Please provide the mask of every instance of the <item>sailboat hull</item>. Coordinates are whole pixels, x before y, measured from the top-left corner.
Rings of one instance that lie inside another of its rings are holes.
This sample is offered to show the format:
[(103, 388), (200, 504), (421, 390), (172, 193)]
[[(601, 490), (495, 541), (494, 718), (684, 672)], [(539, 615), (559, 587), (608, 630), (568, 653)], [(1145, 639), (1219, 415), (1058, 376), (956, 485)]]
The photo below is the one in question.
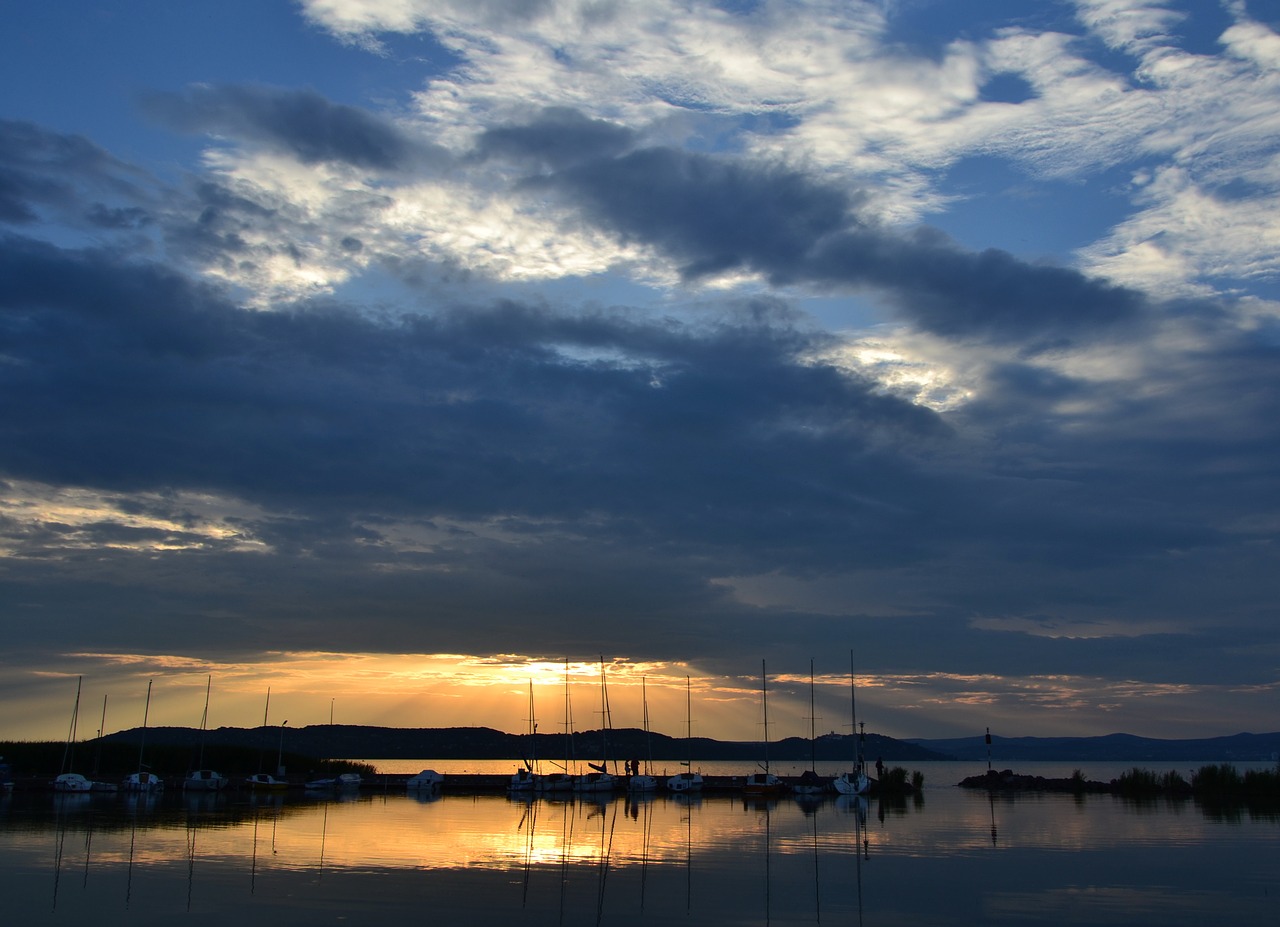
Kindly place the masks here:
[(540, 793), (566, 793), (574, 791), (575, 779), (571, 774), (561, 773), (543, 775), (537, 779), (536, 791)]
[(574, 785), (574, 790), (578, 792), (612, 792), (617, 784), (616, 777), (609, 773), (599, 772), (594, 772), (579, 776)]
[(537, 779), (531, 771), (527, 770), (519, 770), (512, 775), (507, 787), (507, 791), (512, 792), (533, 792), (537, 790)]
[(289, 786), (287, 781), (277, 779), (269, 774), (253, 774), (245, 779), (244, 783), (246, 788), (255, 791), (283, 791)]
[(58, 775), (53, 782), (54, 791), (65, 793), (91, 792), (93, 783), (82, 775), (73, 773)]
[(772, 796), (782, 794), (785, 790), (785, 785), (777, 776), (767, 773), (759, 773), (748, 776), (743, 787), (744, 794), (751, 796)]
[(697, 772), (684, 772), (671, 777), (667, 781), (667, 787), (669, 791), (678, 793), (693, 792), (700, 792), (703, 787), (703, 777)]
[(216, 771), (212, 770), (197, 770), (186, 777), (183, 784), (184, 789), (190, 791), (218, 791), (226, 787), (229, 780)]
[(862, 795), (869, 789), (869, 780), (865, 773), (859, 772), (847, 772), (836, 778), (833, 782), (834, 790), (843, 795)]
[(131, 792), (155, 792), (163, 790), (163, 782), (159, 777), (151, 773), (144, 772), (130, 774), (124, 781), (123, 785), (125, 790)]
[(654, 776), (641, 774), (642, 775), (632, 775), (628, 781), (628, 790), (632, 792), (645, 792), (657, 790), (658, 783)]

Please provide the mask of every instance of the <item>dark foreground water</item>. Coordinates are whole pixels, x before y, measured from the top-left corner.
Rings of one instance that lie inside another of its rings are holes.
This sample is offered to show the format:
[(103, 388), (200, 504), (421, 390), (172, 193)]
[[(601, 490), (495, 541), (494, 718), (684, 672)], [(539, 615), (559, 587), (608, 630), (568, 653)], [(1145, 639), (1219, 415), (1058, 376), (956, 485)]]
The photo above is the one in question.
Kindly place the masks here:
[(661, 795), (646, 801), (515, 801), (502, 796), (444, 796), (428, 801), (400, 794), (368, 794), (337, 801), (299, 795), (256, 799), (244, 794), (196, 798), (173, 794), (147, 799), (21, 793), (0, 800), (0, 919), (7, 924), (143, 925), (206, 924), (227, 927), (342, 924), (663, 925), (833, 924), (888, 925), (1048, 924), (1131, 925), (1280, 925), (1280, 821), (1244, 810), (1208, 812), (1189, 802), (1137, 804), (1110, 796), (1000, 796), (933, 787), (920, 802), (882, 803), (833, 798), (805, 805), (791, 798), (763, 804), (720, 795), (687, 801)]

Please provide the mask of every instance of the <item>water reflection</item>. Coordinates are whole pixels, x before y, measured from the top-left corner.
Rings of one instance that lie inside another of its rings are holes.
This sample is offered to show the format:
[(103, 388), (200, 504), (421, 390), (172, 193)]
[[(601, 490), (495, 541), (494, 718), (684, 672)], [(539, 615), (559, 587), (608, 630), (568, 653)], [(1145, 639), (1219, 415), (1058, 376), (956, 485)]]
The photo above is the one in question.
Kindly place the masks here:
[(5, 798), (0, 808), (0, 886), (11, 923), (160, 924), (184, 915), (203, 923), (234, 921), (237, 927), (350, 920), (357, 923), (429, 915), (438, 922), (623, 925), (697, 921), (716, 924), (925, 923), (1126, 923), (1160, 917), (1163, 924), (1197, 923), (1209, 913), (1236, 924), (1273, 924), (1280, 828), (1274, 820), (1214, 817), (1187, 806), (1137, 805), (1105, 797), (1009, 796), (951, 790), (931, 792), (926, 805), (851, 797), (749, 800), (715, 795), (545, 796), (193, 794), (118, 796), (24, 794)]

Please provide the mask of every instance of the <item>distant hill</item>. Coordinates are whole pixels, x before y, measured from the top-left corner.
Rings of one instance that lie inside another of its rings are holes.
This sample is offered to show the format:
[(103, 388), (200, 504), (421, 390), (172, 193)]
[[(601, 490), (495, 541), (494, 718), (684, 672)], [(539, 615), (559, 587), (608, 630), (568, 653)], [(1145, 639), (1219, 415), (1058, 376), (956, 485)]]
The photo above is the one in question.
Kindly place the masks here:
[[(1036, 737), (992, 737), (991, 754), (994, 761), (1034, 760), (1057, 761), (1195, 761), (1238, 762), (1275, 760), (1280, 754), (1280, 733), (1258, 734), (1246, 733), (1202, 739), (1157, 739), (1117, 733), (1103, 736), (1046, 738)], [(944, 739), (911, 738), (905, 742), (960, 760), (985, 760), (988, 751), (983, 735), (973, 737)]]
[[(506, 759), (531, 755), (532, 748), (540, 758), (565, 758), (570, 746), (563, 734), (538, 734), (533, 744), (528, 735), (510, 734), (483, 727), (445, 728), (396, 728), (344, 725), (316, 725), (282, 730), (284, 751), (319, 758), (346, 759)], [(690, 741), (655, 733), (647, 737), (642, 729), (626, 728), (608, 732), (609, 753), (615, 759), (654, 757), (661, 760), (682, 760), (691, 754), (695, 760), (760, 760), (763, 748), (756, 742), (725, 742), (699, 737)], [(779, 761), (808, 761), (813, 751), (819, 761), (852, 761), (857, 747), (853, 735), (826, 734), (817, 738), (812, 747), (806, 738), (790, 738), (769, 743), (769, 758)], [(282, 728), (273, 726), (250, 728), (223, 727), (204, 732), (206, 746), (241, 746), (273, 751), (280, 749)], [(927, 747), (879, 735), (867, 734), (863, 753), (870, 762), (882, 757), (886, 762), (941, 760), (949, 758)], [(146, 729), (146, 743), (196, 747), (201, 735), (198, 729), (178, 727), (155, 727)], [(600, 730), (574, 733), (571, 753), (579, 759), (600, 759), (602, 739)], [(138, 744), (143, 730), (137, 728), (108, 735), (103, 741)]]

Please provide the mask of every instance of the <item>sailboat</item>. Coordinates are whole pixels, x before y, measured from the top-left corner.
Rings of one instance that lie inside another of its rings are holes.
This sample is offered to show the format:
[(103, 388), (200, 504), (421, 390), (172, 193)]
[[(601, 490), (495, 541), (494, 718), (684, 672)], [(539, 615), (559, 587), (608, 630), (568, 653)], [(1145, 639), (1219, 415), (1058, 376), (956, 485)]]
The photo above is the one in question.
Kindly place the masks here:
[(52, 786), (55, 792), (72, 793), (88, 792), (92, 790), (93, 783), (83, 775), (70, 771), (72, 764), (82, 682), (82, 677), (78, 677), (76, 698), (74, 703), (69, 732), (60, 773), (53, 781)]
[(567, 658), (565, 664), (564, 717), (563, 725), (564, 729), (565, 753), (564, 765), (561, 772), (545, 774), (536, 778), (536, 790), (541, 793), (568, 793), (574, 790), (576, 778), (570, 771), (573, 755), (573, 740), (569, 666)]
[(601, 760), (600, 764), (588, 763), (592, 771), (578, 776), (574, 784), (574, 791), (590, 793), (612, 792), (617, 784), (616, 776), (608, 771), (608, 734), (610, 714), (607, 696), (605, 669), (602, 655), (600, 660), (601, 678), (601, 713), (602, 717), (601, 738)]
[(206, 697), (200, 728), (199, 750), (197, 762), (197, 769), (188, 773), (184, 780), (183, 788), (192, 791), (218, 791), (226, 787), (229, 780), (217, 771), (203, 768), (203, 756), (209, 704), (211, 689), (211, 674), (207, 678)]
[(857, 736), (857, 742), (854, 765), (851, 771), (843, 773), (834, 780), (833, 784), (837, 792), (843, 795), (862, 795), (869, 789), (869, 779), (865, 771), (863, 748), (865, 733), (858, 730), (856, 715), (856, 687), (854, 677), (853, 651), (850, 650), (851, 719), (853, 724), (852, 730)]
[(744, 793), (749, 796), (775, 796), (781, 794), (785, 789), (784, 783), (776, 776), (771, 773), (768, 752), (767, 680), (766, 664), (762, 659), (762, 709), (764, 725), (763, 762), (761, 766), (762, 772), (753, 773), (747, 777), (744, 786)]
[[(282, 791), (288, 787), (288, 782), (277, 778), (269, 773), (259, 772), (245, 778), (244, 783), (245, 787), (255, 792), (268, 791)], [(268, 723), (270, 698), (270, 687), (268, 687), (264, 709), (263, 729), (265, 734)], [(280, 734), (280, 744), (277, 763), (277, 771), (279, 771), (282, 763), (282, 755), (284, 728), (286, 721), (281, 723)], [(263, 757), (260, 753), (260, 765)]]
[(152, 688), (153, 680), (149, 680), (144, 712), (144, 716), (139, 747), (138, 770), (126, 777), (123, 784), (125, 789), (132, 792), (156, 792), (163, 789), (163, 781), (155, 774), (144, 770), (144, 760), (145, 743), (149, 713), (149, 706)]
[(645, 734), (647, 755), (646, 760), (645, 771), (642, 775), (637, 769), (628, 779), (628, 790), (632, 792), (645, 792), (657, 790), (657, 779), (652, 774), (652, 754), (645, 678), (642, 677), (643, 726)]
[(536, 722), (534, 710), (533, 682), (530, 678), (528, 697), (528, 716), (530, 751), (530, 757), (524, 760), (524, 765), (512, 775), (507, 787), (507, 792), (518, 793), (529, 793), (535, 791), (537, 783), (536, 764)]
[(811, 757), (810, 768), (804, 772), (793, 787), (793, 791), (796, 795), (809, 797), (824, 794), (827, 790), (827, 780), (816, 773), (816, 725), (814, 691), (814, 679), (813, 662), (811, 658), (810, 677), (810, 719), (811, 725), (810, 735)]
[(701, 792), (703, 785), (703, 775), (692, 770), (692, 743), (690, 679), (686, 675), (686, 730), (687, 758), (681, 764), (686, 770), (668, 778), (667, 783), (668, 790), (678, 793)]

